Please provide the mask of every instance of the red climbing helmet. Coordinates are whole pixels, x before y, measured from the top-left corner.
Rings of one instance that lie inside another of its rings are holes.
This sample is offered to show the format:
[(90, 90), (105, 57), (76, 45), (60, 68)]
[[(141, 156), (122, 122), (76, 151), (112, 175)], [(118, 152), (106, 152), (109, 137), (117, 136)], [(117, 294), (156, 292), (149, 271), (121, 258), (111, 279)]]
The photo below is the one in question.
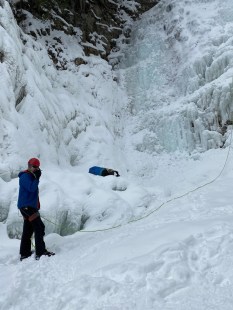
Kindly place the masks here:
[(29, 165), (39, 167), (40, 165), (40, 161), (36, 158), (31, 158), (28, 162)]

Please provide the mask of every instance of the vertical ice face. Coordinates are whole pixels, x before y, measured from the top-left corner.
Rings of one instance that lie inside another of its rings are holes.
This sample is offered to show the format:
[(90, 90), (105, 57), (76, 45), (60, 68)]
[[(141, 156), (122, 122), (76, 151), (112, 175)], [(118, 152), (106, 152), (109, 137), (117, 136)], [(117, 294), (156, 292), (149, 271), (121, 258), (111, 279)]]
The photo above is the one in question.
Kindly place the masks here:
[(122, 63), (127, 91), (129, 96), (129, 113), (134, 117), (134, 123), (129, 129), (132, 134), (129, 140), (134, 141), (134, 147), (139, 150), (156, 153), (162, 149), (169, 151), (182, 150), (192, 151), (196, 149), (202, 151), (223, 146), (227, 137), (227, 126), (232, 122), (233, 100), (232, 78), (233, 74), (233, 25), (232, 2), (228, 0), (224, 2), (224, 8), (220, 0), (194, 1), (162, 1), (158, 5), (143, 15), (141, 20), (137, 23), (132, 35), (130, 47), (126, 47), (125, 56)]
[[(31, 37), (24, 34), (17, 25), (9, 5), (7, 1), (2, 1), (0, 8), (0, 113), (1, 120), (0, 125), (0, 175), (6, 182), (17, 175), (17, 171), (25, 165), (25, 159), (35, 156), (40, 157), (44, 164), (51, 163), (58, 165), (75, 166), (84, 158), (91, 161), (95, 157), (105, 156), (104, 148), (108, 145), (114, 145), (114, 126), (115, 116), (114, 112), (115, 98), (117, 84), (113, 79), (111, 67), (107, 62), (97, 57), (89, 57), (87, 63), (77, 68), (72, 61), (68, 70), (64, 71), (57, 71), (53, 65), (42, 42), (34, 41)], [(66, 53), (78, 56), (83, 52), (77, 42), (77, 38), (60, 33), (67, 40)], [(92, 146), (96, 145), (96, 156), (94, 156)]]

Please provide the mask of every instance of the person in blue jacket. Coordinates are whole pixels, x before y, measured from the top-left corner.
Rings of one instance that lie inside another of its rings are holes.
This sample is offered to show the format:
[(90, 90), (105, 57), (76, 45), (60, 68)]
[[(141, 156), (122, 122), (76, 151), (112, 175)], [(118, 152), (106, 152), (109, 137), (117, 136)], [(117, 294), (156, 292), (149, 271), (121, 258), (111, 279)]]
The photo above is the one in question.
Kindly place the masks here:
[(39, 190), (38, 186), (41, 175), (40, 165), (40, 161), (36, 158), (31, 158), (28, 162), (28, 169), (19, 173), (19, 188), (18, 203), (18, 207), (24, 219), (23, 231), (21, 240), (20, 249), (21, 261), (26, 258), (30, 257), (32, 255), (31, 246), (31, 238), (34, 231), (36, 257), (37, 261), (42, 255), (50, 256), (55, 255), (55, 253), (47, 251), (45, 245), (44, 239), (45, 231), (45, 227), (41, 219), (39, 211), (40, 207), (39, 194)]

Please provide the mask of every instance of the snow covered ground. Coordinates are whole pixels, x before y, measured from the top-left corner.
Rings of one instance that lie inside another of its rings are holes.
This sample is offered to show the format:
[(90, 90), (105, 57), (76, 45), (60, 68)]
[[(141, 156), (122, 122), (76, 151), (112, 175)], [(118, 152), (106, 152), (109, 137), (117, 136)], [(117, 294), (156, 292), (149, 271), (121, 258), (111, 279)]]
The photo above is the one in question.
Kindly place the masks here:
[[(20, 310), (24, 309), (141, 310), (201, 310), (231, 310), (233, 302), (233, 209), (232, 205), (233, 161), (231, 126), (224, 123), (232, 120), (233, 22), (233, 7), (231, 1), (210, 0), (180, 1), (163, 0), (159, 5), (148, 12), (134, 25), (131, 44), (124, 51), (119, 70), (112, 72), (111, 67), (102, 60), (93, 56), (87, 59), (87, 64), (76, 68), (71, 66), (68, 71), (56, 72), (41, 42), (35, 42), (18, 29), (7, 2), (0, 0), (0, 145), (0, 310)], [(38, 261), (31, 257), (21, 263), (18, 255), (22, 222), (16, 207), (18, 188), (17, 174), (31, 156), (39, 156), (43, 165), (40, 192), (42, 205), (41, 214), (46, 226), (46, 243), (48, 249), (57, 252), (53, 258), (43, 257)], [(91, 165), (102, 165), (119, 170), (121, 178), (92, 176), (87, 173)], [(83, 56), (81, 48), (77, 48), (77, 56)]]
[[(69, 236), (62, 237), (54, 233), (47, 235), (45, 239), (48, 249), (56, 251), (56, 256), (51, 258), (42, 257), (40, 261), (35, 261), (34, 256), (21, 263), (18, 256), (19, 240), (9, 240), (6, 233), (6, 225), (0, 224), (1, 234), (0, 277), (2, 282), (0, 298), (1, 309), (25, 309), (29, 308), (40, 309), (150, 309), (231, 309), (233, 298), (232, 294), (233, 282), (233, 235), (232, 220), (233, 212), (232, 203), (233, 195), (231, 191), (233, 163), (232, 154), (223, 173), (215, 182), (197, 191), (163, 206), (149, 217), (139, 221), (112, 230), (91, 233), (79, 232)], [(201, 160), (196, 164), (190, 164), (185, 167), (185, 174), (180, 170), (184, 180), (179, 180), (170, 190), (180, 187), (178, 193), (184, 193), (189, 190), (189, 185), (198, 186), (203, 182), (207, 182), (216, 176), (225, 160), (226, 149), (220, 157), (218, 151), (210, 151), (205, 160)], [(171, 169), (174, 175), (173, 182), (178, 179), (179, 170), (174, 165)], [(161, 204), (162, 200), (156, 199), (153, 205), (154, 210)], [(161, 183), (161, 187), (166, 188), (166, 183)], [(172, 198), (167, 190), (167, 199)], [(209, 161), (212, 156), (215, 160)]]

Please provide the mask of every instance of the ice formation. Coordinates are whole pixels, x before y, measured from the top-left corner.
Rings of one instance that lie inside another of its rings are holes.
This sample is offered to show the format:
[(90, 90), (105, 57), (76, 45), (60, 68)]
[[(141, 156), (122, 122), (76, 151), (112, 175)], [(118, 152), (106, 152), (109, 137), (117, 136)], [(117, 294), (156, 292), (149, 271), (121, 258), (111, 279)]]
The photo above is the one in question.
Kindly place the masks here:
[[(138, 151), (155, 152), (165, 150), (169, 152), (180, 150), (191, 152), (195, 150), (204, 151), (213, 148), (223, 147), (228, 135), (227, 131), (228, 125), (232, 123), (233, 117), (233, 86), (232, 82), (233, 68), (233, 49), (232, 45), (233, 37), (233, 16), (229, 10), (230, 2), (225, 6), (217, 7), (217, 1), (198, 1), (162, 1), (137, 22), (132, 34), (131, 46), (125, 48), (125, 55), (122, 61), (123, 75), (125, 75), (125, 85), (130, 98), (128, 110), (134, 119), (130, 130), (135, 137), (134, 146)], [(195, 9), (198, 3), (199, 10)]]

